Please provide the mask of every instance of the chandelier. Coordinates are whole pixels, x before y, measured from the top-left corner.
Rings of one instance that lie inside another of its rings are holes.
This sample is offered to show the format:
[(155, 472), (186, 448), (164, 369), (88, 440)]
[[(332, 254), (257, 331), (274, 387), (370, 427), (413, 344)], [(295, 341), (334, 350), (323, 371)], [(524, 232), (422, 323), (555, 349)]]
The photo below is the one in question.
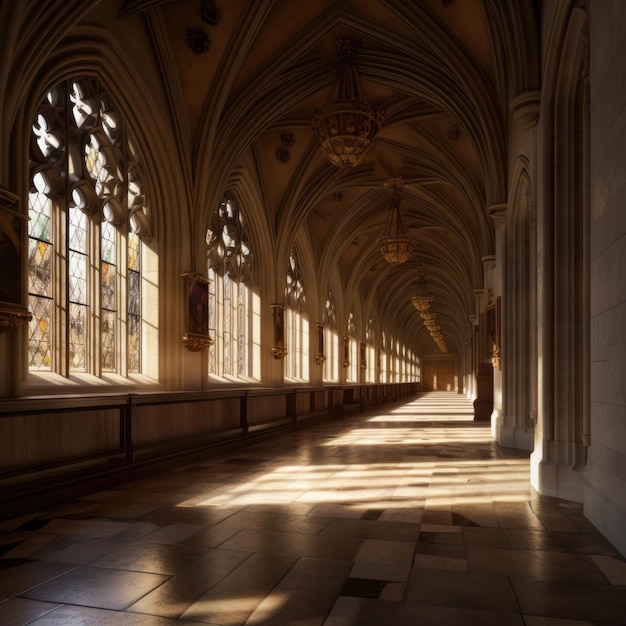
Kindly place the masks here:
[(381, 127), (384, 119), (384, 112), (379, 110), (369, 102), (364, 90), (359, 73), (354, 63), (354, 57), (359, 44), (350, 38), (339, 38), (334, 41), (339, 50), (340, 60), (338, 72), (328, 100), (322, 108), (316, 111), (311, 121), (313, 127), (329, 160), (335, 165), (346, 170), (359, 165), (370, 152), (375, 138)]
[(416, 245), (417, 241), (409, 232), (404, 223), (401, 212), (401, 196), (402, 186), (404, 182), (402, 178), (393, 178), (388, 180), (383, 184), (392, 189), (392, 200), (387, 225), (385, 230), (377, 239), (377, 244), (382, 254), (386, 261), (392, 264), (398, 264), (407, 261)]
[[(433, 298), (428, 289), (423, 273), (421, 271), (418, 275), (418, 279), (416, 285), (416, 294), (410, 299), (413, 305), (421, 314), (426, 313), (430, 310), (432, 304)], [(423, 319), (428, 320), (424, 315), (422, 315)], [(434, 320), (433, 316), (430, 320)]]

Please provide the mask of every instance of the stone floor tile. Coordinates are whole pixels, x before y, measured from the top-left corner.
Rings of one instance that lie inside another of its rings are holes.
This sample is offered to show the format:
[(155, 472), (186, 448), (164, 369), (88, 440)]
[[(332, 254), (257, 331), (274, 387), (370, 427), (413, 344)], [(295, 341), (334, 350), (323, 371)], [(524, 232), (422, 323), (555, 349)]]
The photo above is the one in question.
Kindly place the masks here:
[(620, 556), (615, 548), (601, 535), (597, 531), (592, 533), (572, 532), (561, 533), (557, 532), (549, 532), (529, 531), (504, 529), (512, 548), (521, 549), (546, 550), (575, 553), (614, 556)]
[(346, 518), (359, 519), (362, 515), (364, 511), (362, 507), (351, 506), (346, 504), (326, 503), (320, 503), (308, 514), (314, 516), (318, 516), (334, 518)]
[[(422, 541), (423, 536), (422, 536), (416, 547), (416, 554), (421, 554), (459, 559), (467, 560), (468, 549), (465, 545), (442, 543), (432, 543)], [(428, 533), (424, 536), (428, 537)]]
[(622, 557), (617, 558), (613, 557), (597, 555), (592, 555), (591, 558), (610, 582), (611, 584), (625, 587), (624, 591), (626, 592), (626, 559)]
[(407, 582), (411, 569), (411, 565), (406, 565), (361, 561), (356, 561), (350, 572), (350, 577), (355, 578), (395, 582)]
[(247, 553), (222, 550), (212, 550), (185, 568), (180, 570), (168, 580), (141, 598), (127, 609), (129, 611), (157, 615), (165, 617), (178, 618), (196, 601), (204, 594), (220, 582), (251, 556)]
[(452, 526), (452, 511), (448, 511), (433, 509), (429, 509), (424, 511), (422, 518), (422, 525), (430, 527), (435, 526)]
[(99, 568), (88, 566), (82, 566), (36, 587), (22, 594), (23, 597), (43, 601), (110, 609), (121, 611), (166, 581), (169, 577), (160, 575)]
[(38, 557), (47, 559), (59, 563), (69, 563), (79, 565), (87, 564), (109, 553), (127, 546), (129, 542), (124, 541), (114, 538), (103, 538), (101, 539), (90, 539), (83, 541), (65, 549), (56, 551), (48, 555)]
[(379, 626), (383, 624), (398, 624), (397, 615), (400, 607), (400, 603), (384, 600), (370, 600), (365, 598), (341, 596), (336, 601), (331, 610), (327, 619), (323, 622), (324, 626)]
[(91, 562), (92, 566), (104, 568), (168, 575), (173, 575), (192, 564), (206, 553), (196, 548), (180, 545), (159, 544), (155, 545), (141, 541), (127, 544), (104, 555)]
[(301, 557), (294, 565), (280, 582), (277, 588), (284, 589), (308, 591), (312, 590), (317, 593), (337, 595), (354, 565), (352, 560), (323, 559), (308, 557)]
[[(62, 606), (32, 622), (28, 626), (182, 626), (180, 621), (151, 615), (146, 615), (78, 606)], [(207, 626), (207, 622), (186, 621), (183, 626)]]
[(399, 507), (395, 508), (386, 508), (378, 519), (385, 522), (397, 522), (411, 524), (420, 524), (423, 516), (423, 503), (419, 503), (419, 505), (408, 508)]
[(31, 561), (27, 560), (23, 562), (19, 561), (13, 566), (9, 567), (6, 561), (4, 563), (0, 561), (0, 598), (8, 598), (19, 595), (46, 582), (73, 570), (76, 566), (69, 564), (44, 561)]
[(567, 581), (539, 580), (540, 579), (512, 577), (511, 580), (522, 614), (567, 619), (591, 621), (595, 623), (620, 625), (626, 623), (626, 593), (623, 588), (600, 584)]
[(363, 541), (357, 538), (353, 538), (309, 535), (300, 533), (286, 533), (266, 531), (256, 531), (247, 529), (239, 532), (220, 546), (221, 549), (242, 551), (269, 554), (303, 556), (326, 558), (335, 558), (341, 560), (353, 559)]
[(339, 597), (323, 626), (379, 626), (383, 625), (404, 626), (434, 626), (451, 625), (474, 626), (525, 626), (520, 614), (495, 611), (476, 610), (444, 606), (432, 606), (397, 602), (380, 599), (359, 598), (351, 597)]
[(255, 554), (245, 561), (218, 584), (197, 600), (182, 614), (181, 619), (203, 621), (224, 626), (233, 626), (243, 624), (297, 561), (294, 557), (262, 554)]
[(468, 563), (467, 559), (429, 554), (417, 553), (414, 558), (414, 566), (420, 568), (461, 571), (468, 571)]
[(544, 526), (548, 529), (548, 531), (563, 533), (578, 533), (579, 531), (578, 525), (571, 519), (562, 515), (552, 514), (544, 515), (539, 513), (539, 518)]
[(408, 582), (405, 597), (406, 601), (411, 603), (473, 609), (514, 613), (518, 612), (518, 605), (510, 583), (507, 576), (499, 576), (488, 574), (479, 574), (471, 572), (463, 572), (416, 568), (412, 572)]
[(355, 562), (380, 563), (398, 565), (411, 565), (415, 548), (415, 542), (390, 541), (370, 539), (365, 539), (354, 558)]
[(47, 614), (60, 606), (59, 604), (38, 601), (18, 597), (10, 599), (5, 602), (0, 602), (0, 623), (4, 626), (22, 626), (30, 623), (34, 620)]
[(390, 582), (386, 584), (379, 597), (381, 600), (385, 600), (397, 602), (401, 602), (404, 600), (404, 596), (406, 588), (406, 584), (398, 582)]
[(89, 512), (90, 516), (102, 518), (112, 518), (129, 520), (139, 518), (158, 508), (158, 504), (151, 504), (134, 502), (132, 503), (109, 503), (98, 506), (94, 508)]
[(599, 626), (593, 622), (580, 620), (574, 620), (536, 616), (531, 616), (525, 615), (524, 620), (525, 626)]
[(597, 565), (587, 555), (571, 554), (559, 552), (534, 551), (476, 547), (471, 545), (468, 549), (468, 555), (470, 571), (513, 576), (524, 576), (532, 578), (561, 581), (574, 581), (594, 583), (604, 583), (606, 579)]
[(95, 538), (104, 537), (110, 537), (126, 530), (130, 527), (130, 523), (126, 522), (94, 519), (82, 519), (78, 520), (72, 519), (57, 518), (50, 521), (45, 528), (46, 533), (62, 535), (66, 535)]
[(206, 528), (205, 526), (197, 524), (173, 523), (158, 529), (142, 538), (142, 541), (149, 543), (169, 544), (174, 545), (178, 544)]
[(422, 533), (434, 533), (441, 534), (456, 533), (461, 534), (461, 527), (457, 525), (447, 524), (422, 523), (420, 529)]
[(462, 527), (461, 530), (463, 537), (463, 541), (466, 546), (475, 546), (501, 548), (511, 548), (506, 534), (503, 529), (499, 528), (471, 527)]
[(331, 521), (321, 533), (323, 535), (354, 537), (359, 537), (365, 539), (374, 539), (415, 542), (419, 535), (419, 525), (386, 521), (382, 520), (380, 516), (375, 521), (360, 519), (361, 520), (341, 519)]
[(280, 589), (275, 589), (261, 602), (245, 622), (246, 626), (284, 626), (290, 624), (296, 624), (300, 626), (322, 626), (327, 615), (335, 602), (335, 595), (316, 593), (311, 591)]
[(183, 506), (182, 504), (177, 506), (165, 506), (152, 511), (141, 518), (142, 521), (151, 523), (158, 527), (162, 527), (171, 524), (182, 524), (204, 526), (216, 524), (237, 512), (242, 507), (208, 507), (197, 504), (190, 506)]
[(332, 519), (302, 514), (293, 514), (282, 511), (251, 509), (245, 509), (232, 515), (228, 518), (212, 527), (217, 530), (224, 527), (236, 530), (248, 529), (253, 530), (272, 530), (278, 532), (313, 534), (320, 534), (331, 523)]
[[(1, 559), (38, 558), (43, 558), (56, 548), (60, 550), (69, 545), (75, 545), (84, 541), (84, 538), (60, 537), (54, 534), (42, 532), (34, 534), (22, 535), (23, 539), (15, 537), (14, 541), (18, 544), (3, 552)], [(69, 542), (59, 545), (59, 540)]]

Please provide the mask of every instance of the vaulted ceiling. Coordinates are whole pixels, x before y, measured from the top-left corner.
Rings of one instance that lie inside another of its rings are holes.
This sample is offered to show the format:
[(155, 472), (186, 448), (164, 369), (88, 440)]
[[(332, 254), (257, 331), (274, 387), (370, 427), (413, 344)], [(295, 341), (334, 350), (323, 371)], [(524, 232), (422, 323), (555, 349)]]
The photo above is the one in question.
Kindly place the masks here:
[[(453, 354), (463, 349), (475, 305), (474, 290), (483, 287), (483, 260), (494, 253), (494, 225), (489, 211), (507, 201), (507, 173), (511, 136), (510, 102), (518, 95), (538, 87), (537, 37), (534, 10), (531, 0), (318, 0), (307, 2), (294, 0), (179, 0), (129, 0), (121, 5), (117, 20), (145, 19), (167, 48), (177, 75), (167, 77), (184, 135), (188, 136), (196, 206), (213, 208), (226, 187), (239, 185), (260, 201), (279, 245), (273, 254), (284, 257), (297, 240), (308, 241), (322, 290), (337, 266), (348, 298), (360, 293), (366, 302), (375, 301), (379, 316), (393, 316), (406, 329), (420, 353), (438, 351), (411, 302), (418, 270), (423, 270), (447, 346)], [(327, 161), (311, 126), (311, 115), (326, 102), (336, 73), (338, 56), (334, 40), (350, 36), (361, 44), (355, 59), (369, 100), (385, 110), (385, 121), (371, 153), (361, 165), (345, 172)], [(407, 225), (415, 234), (419, 243), (408, 262), (392, 266), (383, 259), (375, 241), (387, 222), (390, 194), (383, 182), (392, 177), (403, 177), (403, 211)], [(210, 220), (199, 210), (198, 227)]]

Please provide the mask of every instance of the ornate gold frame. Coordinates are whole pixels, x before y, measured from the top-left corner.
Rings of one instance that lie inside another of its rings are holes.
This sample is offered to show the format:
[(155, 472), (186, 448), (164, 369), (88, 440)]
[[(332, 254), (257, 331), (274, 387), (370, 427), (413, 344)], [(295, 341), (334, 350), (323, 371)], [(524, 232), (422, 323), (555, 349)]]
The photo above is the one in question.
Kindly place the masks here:
[(184, 278), (185, 292), (185, 333), (181, 341), (188, 351), (195, 352), (207, 349), (213, 342), (209, 332), (209, 309), (208, 304), (210, 279), (196, 273), (185, 273), (180, 275)]

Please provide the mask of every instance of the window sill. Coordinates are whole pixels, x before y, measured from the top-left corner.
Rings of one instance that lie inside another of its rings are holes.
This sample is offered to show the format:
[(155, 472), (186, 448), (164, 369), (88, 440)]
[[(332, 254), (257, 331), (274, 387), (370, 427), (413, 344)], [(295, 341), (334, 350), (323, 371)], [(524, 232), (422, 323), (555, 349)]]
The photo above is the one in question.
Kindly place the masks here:
[(90, 374), (73, 374), (66, 378), (55, 373), (29, 372), (28, 380), (22, 384), (21, 395), (82, 393), (103, 392), (121, 392), (154, 390), (159, 387), (159, 382), (142, 374), (133, 374), (126, 377), (111, 373), (103, 374), (101, 378)]

